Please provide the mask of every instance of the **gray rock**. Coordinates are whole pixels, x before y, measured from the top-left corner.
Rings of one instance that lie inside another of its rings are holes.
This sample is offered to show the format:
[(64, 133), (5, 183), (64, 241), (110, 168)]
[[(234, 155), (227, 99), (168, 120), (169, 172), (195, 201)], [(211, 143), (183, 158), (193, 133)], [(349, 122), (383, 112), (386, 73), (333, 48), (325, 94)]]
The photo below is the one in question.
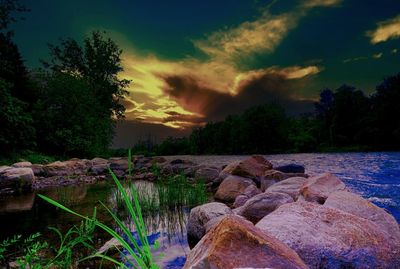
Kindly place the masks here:
[(224, 179), (222, 183), (220, 184), (216, 193), (214, 197), (218, 200), (233, 203), (238, 195), (242, 194), (247, 187), (251, 185), (255, 185), (255, 183), (250, 179), (238, 176), (235, 176), (231, 175)]
[(216, 217), (223, 216), (228, 214), (232, 214), (232, 210), (229, 207), (222, 203), (215, 202), (211, 202), (203, 205), (198, 206), (192, 209), (189, 216), (187, 227), (187, 233), (188, 237), (189, 245), (194, 246), (204, 235), (206, 231), (205, 224)]
[(267, 234), (276, 238), (286, 244), (298, 253), (305, 263), (311, 268), (328, 268), (332, 269), (347, 268), (383, 268), (400, 268), (400, 243), (389, 239), (388, 235), (378, 226), (374, 223), (368, 220), (345, 212), (340, 210), (308, 202), (296, 202), (283, 205), (257, 223), (256, 226), (262, 230)]
[(215, 167), (201, 167), (197, 169), (195, 173), (195, 178), (198, 179), (203, 180), (206, 184), (212, 182), (216, 179), (218, 178), (219, 174), (221, 171), (219, 168)]
[(292, 177), (279, 182), (275, 184), (274, 184), (266, 189), (267, 192), (278, 192), (285, 193), (289, 195), (296, 201), (298, 198), (300, 194), (300, 190), (302, 187), (307, 181), (307, 179), (303, 177)]
[(255, 224), (265, 216), (272, 212), (279, 207), (284, 204), (293, 202), (293, 198), (287, 194), (283, 193), (273, 192), (266, 192), (257, 195), (253, 197), (246, 201), (244, 205), (238, 208), (236, 212), (237, 214), (242, 216)]
[(286, 164), (288, 165), (284, 165), (276, 167), (273, 169), (286, 173), (305, 173), (305, 167), (301, 165), (295, 164)]
[(35, 177), (33, 172), (31, 168), (11, 168), (7, 169), (3, 169), (3, 170), (0, 174), (0, 188), (5, 188), (9, 187), (14, 188), (31, 189), (33, 181), (34, 181)]

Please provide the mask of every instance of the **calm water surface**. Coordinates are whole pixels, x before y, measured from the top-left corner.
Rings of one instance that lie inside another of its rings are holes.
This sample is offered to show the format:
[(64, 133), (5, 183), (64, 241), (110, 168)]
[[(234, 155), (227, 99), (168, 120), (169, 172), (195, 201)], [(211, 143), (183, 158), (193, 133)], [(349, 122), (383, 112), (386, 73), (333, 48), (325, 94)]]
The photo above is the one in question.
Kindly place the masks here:
[[(269, 155), (265, 156), (275, 165), (280, 165), (292, 163), (303, 164), (306, 168), (306, 173), (312, 175), (324, 172), (330, 172), (335, 174), (345, 182), (351, 189), (379, 206), (389, 210), (400, 222), (400, 152), (383, 153), (343, 153), (321, 154), (291, 154)], [(27, 234), (39, 231), (43, 232), (45, 236), (50, 236), (47, 227), (52, 226), (65, 229), (78, 222), (76, 218), (49, 205), (35, 196), (35, 192), (17, 197), (0, 197), (0, 240), (14, 234)], [(174, 269), (182, 267), (189, 249), (186, 237), (186, 225), (190, 208), (183, 207), (175, 210), (159, 212), (146, 216), (145, 221), (150, 232), (150, 241), (158, 240), (161, 244), (161, 251), (165, 257), (158, 262), (164, 268)], [(107, 223), (111, 223), (111, 219), (100, 206), (98, 201), (102, 201), (112, 207), (115, 203), (115, 188), (111, 183), (104, 182), (96, 185), (58, 188), (40, 191), (42, 193), (84, 214), (91, 214), (93, 207), (98, 206), (98, 217)], [(175, 156), (166, 158), (171, 159), (179, 158), (191, 160), (197, 163), (218, 166), (225, 165), (233, 161), (243, 159), (248, 156)], [(99, 234), (98, 244), (100, 245), (108, 239)]]

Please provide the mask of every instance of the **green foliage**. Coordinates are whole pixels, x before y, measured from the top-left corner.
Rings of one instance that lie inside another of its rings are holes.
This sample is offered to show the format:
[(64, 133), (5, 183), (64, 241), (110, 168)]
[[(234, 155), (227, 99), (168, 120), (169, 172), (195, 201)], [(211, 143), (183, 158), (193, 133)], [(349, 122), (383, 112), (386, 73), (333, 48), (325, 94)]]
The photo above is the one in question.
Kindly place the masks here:
[[(133, 186), (130, 189), (132, 197), (131, 199), (128, 194), (114, 173), (110, 169), (110, 173), (125, 203), (125, 207), (129, 213), (130, 217), (134, 224), (135, 230), (138, 236), (140, 243), (135, 239), (129, 227), (109, 208), (101, 202), (102, 206), (106, 209), (117, 225), (123, 235), (121, 235), (113, 229), (99, 221), (95, 217), (89, 218), (78, 213), (45, 196), (39, 195), (41, 198), (53, 205), (63, 210), (81, 218), (106, 232), (118, 241), (129, 254), (129, 257), (121, 251), (118, 251), (123, 258), (122, 262), (118, 261), (113, 258), (103, 254), (95, 253), (84, 260), (91, 258), (101, 258), (109, 261), (121, 268), (128, 268), (125, 263), (129, 264), (132, 268), (151, 269), (159, 268), (155, 262), (151, 251), (158, 248), (158, 243), (152, 248), (148, 241), (148, 233), (143, 219), (142, 212), (139, 202), (136, 190)], [(128, 163), (129, 169), (129, 175), (131, 175), (132, 163), (131, 152), (129, 151)]]
[(11, 95), (10, 91), (11, 85), (0, 78), (0, 97), (1, 95), (0, 104), (0, 152), (7, 152), (25, 147), (31, 146), (33, 142), (31, 137), (34, 137), (35, 131), (32, 127), (32, 119), (30, 115), (24, 111), (26, 104)]

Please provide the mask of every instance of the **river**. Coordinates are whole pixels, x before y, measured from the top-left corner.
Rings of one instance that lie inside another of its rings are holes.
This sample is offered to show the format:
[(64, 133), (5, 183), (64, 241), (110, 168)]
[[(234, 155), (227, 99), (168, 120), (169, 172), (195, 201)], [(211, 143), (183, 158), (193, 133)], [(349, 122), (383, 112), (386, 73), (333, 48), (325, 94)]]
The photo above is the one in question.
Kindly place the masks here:
[[(380, 152), (376, 153), (335, 153), (291, 154), (265, 155), (267, 159), (271, 161), (275, 166), (292, 163), (304, 165), (308, 174), (312, 175), (325, 172), (330, 172), (336, 175), (345, 182), (348, 187), (379, 206), (384, 208), (394, 215), (398, 222), (400, 221), (400, 152)], [(76, 223), (77, 219), (66, 213), (55, 208), (36, 197), (34, 192), (16, 197), (0, 197), (0, 239), (8, 237), (14, 234), (27, 234), (39, 231), (46, 236), (50, 236), (47, 227), (54, 226), (61, 229), (65, 229)], [(165, 256), (159, 262), (162, 268), (175, 269), (181, 268), (189, 250), (186, 235), (186, 224), (190, 208), (184, 207), (174, 211), (150, 215), (146, 219), (151, 237), (158, 240), (162, 246), (160, 250)], [(100, 201), (112, 206), (116, 189), (110, 182), (103, 182), (95, 185), (83, 186), (74, 186), (44, 190), (40, 192), (62, 203), (83, 214), (91, 214), (93, 207), (98, 206)], [(248, 156), (186, 156), (168, 156), (167, 159), (187, 159), (199, 164), (219, 166), (225, 165), (233, 161), (243, 159)], [(108, 223), (112, 221), (100, 206), (99, 218)], [(102, 244), (106, 238), (100, 238), (98, 242)]]

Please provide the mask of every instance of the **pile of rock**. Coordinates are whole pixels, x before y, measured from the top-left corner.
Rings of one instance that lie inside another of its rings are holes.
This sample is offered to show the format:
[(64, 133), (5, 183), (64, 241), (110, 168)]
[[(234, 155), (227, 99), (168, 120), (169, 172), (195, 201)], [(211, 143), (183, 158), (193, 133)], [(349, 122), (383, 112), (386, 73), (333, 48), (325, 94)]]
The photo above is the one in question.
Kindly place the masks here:
[(193, 208), (190, 213), (188, 225), (188, 240), (194, 247), (189, 254), (184, 268), (227, 268), (383, 268), (400, 268), (400, 230), (399, 225), (392, 215), (347, 189), (344, 183), (334, 175), (327, 173), (311, 177), (304, 174), (304, 168), (296, 165), (275, 168), (261, 156), (254, 156), (243, 161), (228, 165), (214, 181), (218, 186), (214, 197), (221, 202), (214, 202)]
[[(22, 162), (16, 163), (10, 166), (0, 166), (0, 193), (11, 193), (21, 190), (26, 190), (37, 189), (54, 186), (58, 186), (73, 185), (85, 183), (94, 183), (105, 179), (110, 176), (109, 168), (119, 177), (124, 177), (128, 175), (128, 158), (113, 158), (107, 159), (99, 158), (95, 158), (91, 160), (74, 158), (66, 161), (58, 161), (44, 165), (40, 164), (33, 164), (29, 162)], [(191, 180), (200, 179), (205, 181), (210, 186), (214, 184), (214, 180), (219, 177), (222, 168), (200, 165), (194, 163), (186, 160), (175, 159), (168, 161), (162, 157), (133, 156), (132, 174), (135, 179), (150, 180), (155, 180), (158, 172), (162, 175), (184, 174)]]

